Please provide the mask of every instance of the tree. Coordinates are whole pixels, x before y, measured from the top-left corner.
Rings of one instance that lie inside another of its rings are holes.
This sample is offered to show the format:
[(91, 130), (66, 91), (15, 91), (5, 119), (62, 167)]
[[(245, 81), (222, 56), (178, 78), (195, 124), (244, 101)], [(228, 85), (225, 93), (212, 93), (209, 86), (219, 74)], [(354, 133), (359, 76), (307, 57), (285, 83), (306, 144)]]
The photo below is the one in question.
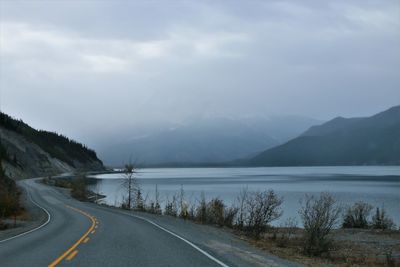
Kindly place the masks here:
[(135, 195), (135, 201), (134, 206), (135, 210), (140, 211), (145, 211), (145, 202), (143, 198), (141, 189), (138, 183), (137, 185), (137, 189)]
[(167, 215), (175, 217), (177, 217), (178, 214), (177, 199), (176, 195), (173, 195), (171, 202), (167, 197), (165, 208), (164, 214)]
[(384, 230), (387, 229), (391, 229), (395, 228), (395, 225), (392, 219), (387, 216), (386, 213), (385, 209), (382, 207), (380, 210), (377, 206), (376, 211), (376, 212), (372, 219), (372, 227), (375, 229), (380, 229)]
[[(123, 204), (123, 207), (127, 209), (131, 209), (133, 206), (133, 202), (135, 194), (136, 192), (136, 199), (137, 199), (139, 195), (141, 198), (141, 193), (138, 186), (138, 182), (136, 176), (135, 177), (136, 171), (136, 169), (132, 163), (128, 163), (127, 165), (126, 163), (123, 172), (123, 179), (122, 186), (125, 191), (125, 200)], [(137, 207), (138, 203), (136, 203)]]
[(328, 237), (329, 234), (338, 221), (340, 215), (341, 209), (336, 203), (336, 201), (333, 196), (328, 193), (324, 192), (318, 198), (314, 196), (306, 195), (299, 212), (305, 231), (305, 252), (311, 255), (318, 255), (323, 252), (328, 250), (331, 243), (331, 241)]

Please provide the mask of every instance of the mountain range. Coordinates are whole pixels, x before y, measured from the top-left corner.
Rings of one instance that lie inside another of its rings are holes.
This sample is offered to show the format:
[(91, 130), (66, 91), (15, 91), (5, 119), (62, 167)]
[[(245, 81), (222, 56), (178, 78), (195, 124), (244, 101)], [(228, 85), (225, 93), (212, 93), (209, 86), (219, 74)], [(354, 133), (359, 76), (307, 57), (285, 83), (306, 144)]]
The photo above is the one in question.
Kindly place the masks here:
[(253, 117), (240, 119), (224, 118), (193, 118), (178, 124), (171, 124), (166, 128), (147, 134), (119, 140), (108, 139), (107, 145), (100, 146), (97, 151), (106, 164), (113, 166), (120, 166), (125, 162), (132, 160), (146, 166), (156, 165), (158, 166), (215, 165), (241, 158), (250, 158), (264, 150), (280, 144), (298, 135), (311, 126), (321, 122), (307, 117), (293, 116), (276, 116), (268, 118)]
[(347, 118), (337, 117), (321, 125), (312, 127), (297, 137), (285, 143), (269, 149), (257, 155), (249, 160), (245, 160), (243, 164), (254, 166), (311, 166), (334, 165), (400, 165), (400, 106), (395, 106), (387, 110), (379, 113), (370, 117), (356, 118)]

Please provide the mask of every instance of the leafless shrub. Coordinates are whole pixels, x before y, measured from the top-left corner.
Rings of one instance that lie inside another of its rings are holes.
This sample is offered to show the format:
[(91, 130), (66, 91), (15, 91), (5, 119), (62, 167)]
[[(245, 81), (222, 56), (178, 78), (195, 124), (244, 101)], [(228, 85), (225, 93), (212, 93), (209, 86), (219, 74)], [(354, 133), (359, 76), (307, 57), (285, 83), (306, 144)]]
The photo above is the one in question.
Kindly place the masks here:
[(271, 222), (281, 217), (283, 213), (280, 206), (283, 202), (283, 198), (278, 197), (273, 190), (268, 190), (270, 191), (257, 192), (247, 197), (246, 206), (247, 209), (246, 224), (247, 229), (252, 233), (255, 238), (259, 238), (260, 234), (268, 227)]
[(299, 213), (303, 223), (305, 232), (305, 246), (304, 248), (306, 253), (312, 255), (318, 255), (328, 250), (331, 244), (331, 240), (327, 236), (338, 221), (341, 210), (333, 196), (331, 194), (324, 192), (318, 198), (314, 196), (306, 195)]
[(345, 215), (344, 215), (342, 227), (345, 228), (368, 228), (369, 222), (368, 223), (368, 218), (373, 207), (371, 205), (364, 202), (360, 201), (347, 208)]
[(244, 228), (245, 221), (247, 216), (247, 211), (246, 207), (248, 194), (248, 189), (249, 188), (245, 187), (243, 188), (242, 188), (236, 200), (237, 204), (237, 213), (236, 220), (235, 224), (237, 228), (242, 229)]
[(224, 225), (231, 228), (233, 227), (234, 221), (238, 213), (238, 208), (233, 206), (231, 207), (226, 207), (224, 210)]

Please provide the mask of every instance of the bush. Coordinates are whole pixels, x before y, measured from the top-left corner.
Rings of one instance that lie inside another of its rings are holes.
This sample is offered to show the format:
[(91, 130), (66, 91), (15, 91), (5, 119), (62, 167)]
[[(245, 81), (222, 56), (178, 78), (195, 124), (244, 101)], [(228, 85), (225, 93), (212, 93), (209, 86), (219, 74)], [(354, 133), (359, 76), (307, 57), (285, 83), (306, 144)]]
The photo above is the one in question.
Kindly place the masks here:
[(270, 191), (257, 192), (247, 197), (246, 208), (247, 210), (246, 215), (247, 215), (245, 220), (247, 229), (252, 233), (255, 238), (259, 238), (260, 234), (268, 227), (271, 222), (281, 217), (283, 213), (280, 206), (283, 202), (283, 198), (278, 197), (273, 190), (268, 190)]
[(280, 225), (281, 230), (280, 237), (278, 240), (278, 246), (282, 247), (286, 247), (291, 239), (293, 238), (297, 228), (297, 221), (295, 218), (291, 217), (290, 217), (286, 219), (284, 223)]
[(231, 228), (233, 227), (234, 220), (238, 213), (238, 208), (236, 207), (228, 207), (230, 208), (225, 208), (224, 213), (224, 225)]
[(376, 208), (376, 212), (372, 219), (372, 227), (375, 229), (380, 229), (384, 230), (389, 229), (394, 229), (395, 227), (395, 225), (392, 219), (387, 216), (386, 213), (385, 209), (382, 206), (382, 209)]
[(19, 213), (21, 209), (20, 202), (20, 191), (17, 187), (15, 181), (7, 177), (2, 167), (2, 163), (0, 158), (0, 219), (5, 217), (14, 216), (14, 225), (15, 223), (15, 216)]
[(331, 241), (328, 236), (331, 230), (337, 223), (341, 210), (336, 203), (336, 200), (328, 193), (321, 193), (318, 198), (306, 194), (305, 200), (299, 212), (301, 218), (304, 226), (305, 234), (305, 244), (304, 249), (307, 254), (312, 255), (318, 255), (328, 250), (331, 244)]
[(81, 201), (86, 201), (87, 199), (87, 188), (86, 177), (84, 176), (78, 176), (80, 177), (73, 178), (71, 181), (71, 196)]
[(196, 209), (195, 216), (195, 220), (203, 224), (207, 222), (207, 203), (206, 201), (204, 192), (202, 192), (201, 195), (201, 199), (199, 205)]
[(352, 206), (347, 208), (346, 212), (344, 216), (342, 227), (345, 228), (368, 228), (369, 224), (368, 222), (368, 218), (373, 207), (370, 205), (364, 202), (361, 201), (356, 203)]
[(218, 198), (214, 198), (209, 202), (207, 204), (206, 213), (206, 217), (207, 223), (211, 224), (215, 224), (219, 226), (223, 226), (224, 224), (224, 214), (225, 206), (222, 200)]

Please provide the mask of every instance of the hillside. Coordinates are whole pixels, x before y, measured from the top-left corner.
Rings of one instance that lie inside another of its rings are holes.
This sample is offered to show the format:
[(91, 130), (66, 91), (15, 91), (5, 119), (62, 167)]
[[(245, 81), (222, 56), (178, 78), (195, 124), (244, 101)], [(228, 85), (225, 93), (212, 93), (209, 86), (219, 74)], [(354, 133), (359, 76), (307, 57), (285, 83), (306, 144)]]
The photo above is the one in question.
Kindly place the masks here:
[(4, 113), (0, 113), (0, 157), (3, 162), (6, 174), (11, 177), (17, 178), (31, 176), (39, 176), (81, 170), (104, 170), (102, 162), (97, 157), (96, 153), (92, 150), (81, 144), (56, 133), (34, 129), (20, 120), (14, 119)]
[(396, 106), (370, 117), (362, 118), (352, 118), (348, 119), (340, 117), (336, 118), (321, 125), (312, 127), (301, 135), (282, 145), (267, 150), (254, 157), (249, 161), (250, 165), (257, 166), (301, 166), (342, 165), (396, 165), (400, 164), (400, 106)]
[[(253, 156), (266, 149), (280, 144), (298, 135), (317, 121), (312, 119), (294, 116), (284, 116), (273, 118), (246, 118), (242, 119), (222, 118), (193, 118), (179, 124), (171, 125), (162, 130), (131, 138), (124, 141), (120, 138), (110, 138), (108, 145), (98, 149), (99, 153), (106, 163), (110, 165), (120, 165), (131, 158), (144, 165), (157, 165), (169, 164), (173, 166), (188, 164), (220, 164), (224, 162), (240, 158)], [(112, 143), (118, 140), (121, 143)]]

